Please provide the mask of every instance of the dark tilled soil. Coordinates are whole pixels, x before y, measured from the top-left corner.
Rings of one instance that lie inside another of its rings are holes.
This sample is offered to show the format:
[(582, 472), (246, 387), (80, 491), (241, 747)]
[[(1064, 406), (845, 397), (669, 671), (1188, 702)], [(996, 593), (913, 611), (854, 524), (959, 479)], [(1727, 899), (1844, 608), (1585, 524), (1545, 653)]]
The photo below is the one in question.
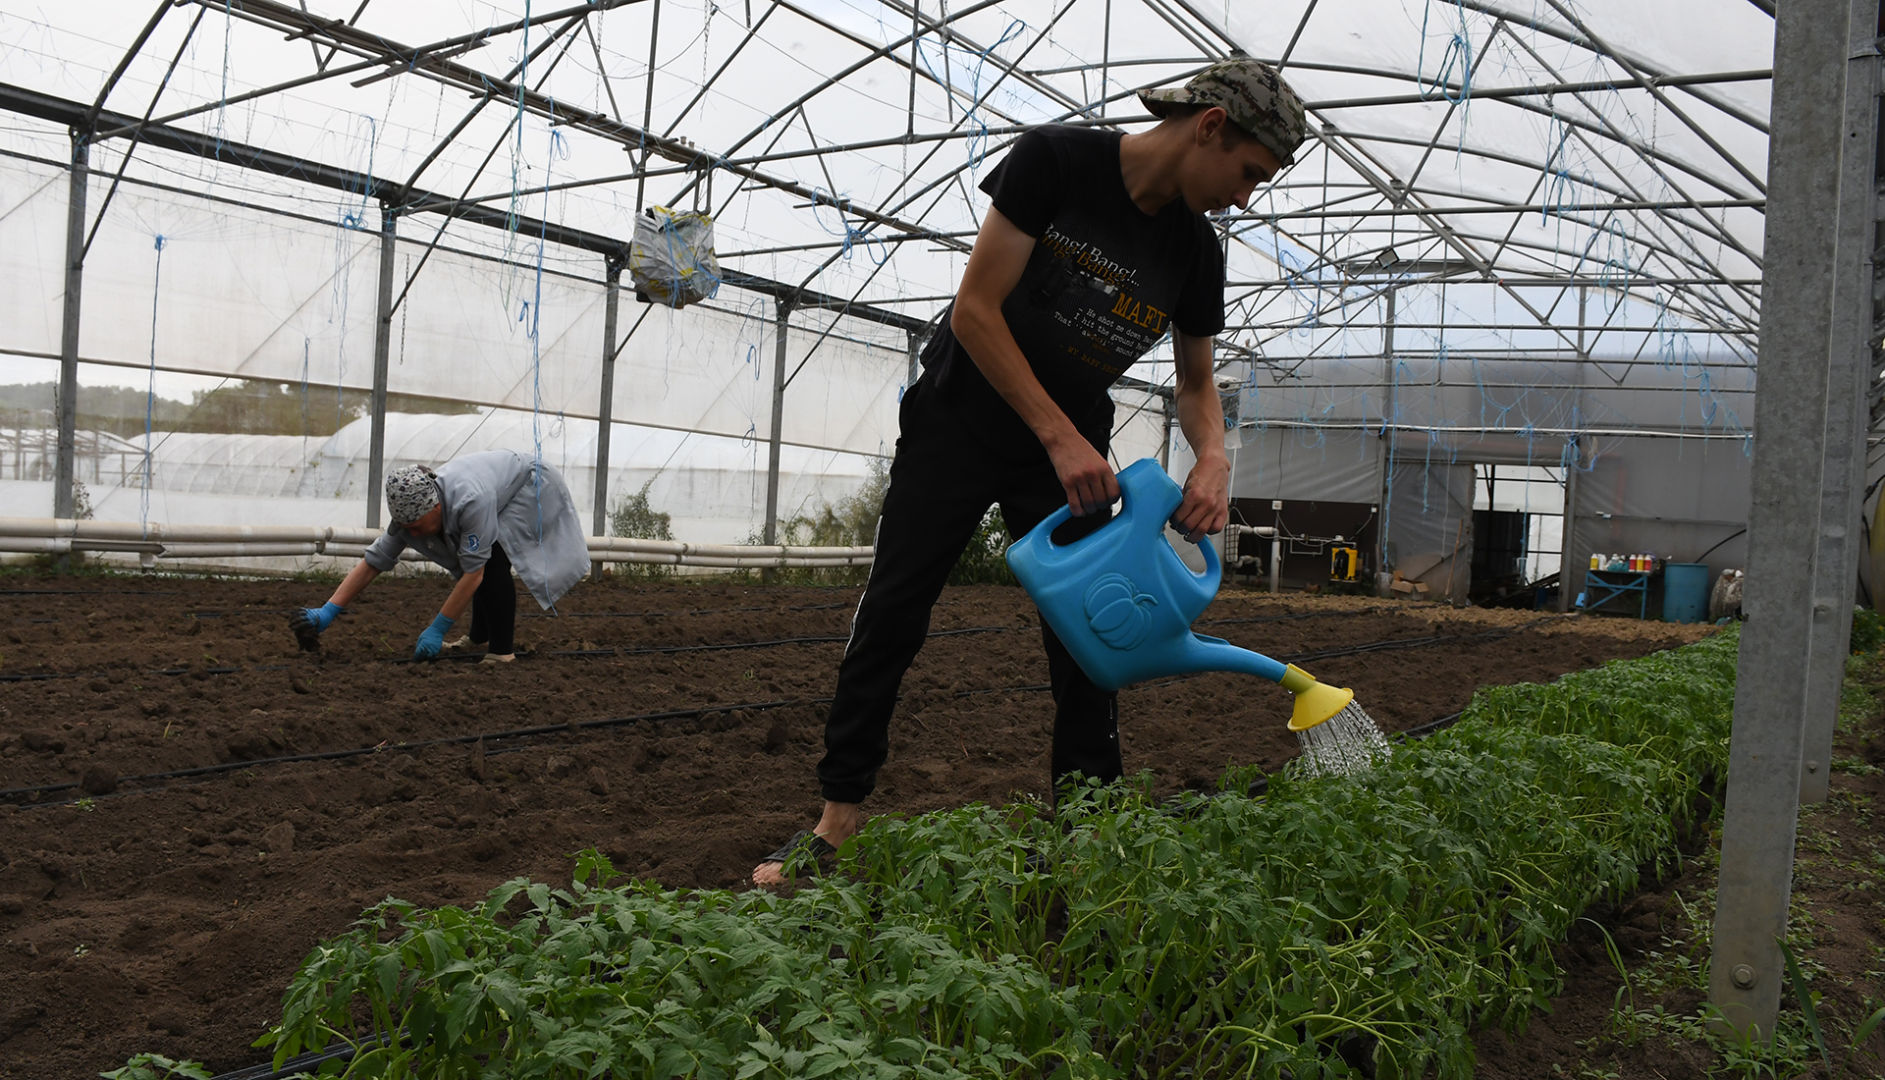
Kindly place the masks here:
[[(525, 612), (514, 665), (403, 662), (445, 590), (439, 579), (383, 578), (327, 636), (321, 654), (298, 653), (284, 620), (290, 607), (320, 603), (329, 586), (278, 582), (11, 575), (0, 579), (0, 1008), (0, 1078), (88, 1077), (142, 1050), (202, 1061), (218, 1073), (266, 1060), (250, 1043), (278, 1016), (281, 991), (308, 950), (389, 894), (423, 905), (469, 904), (509, 877), (568, 881), (574, 852), (594, 846), (626, 872), (677, 887), (739, 887), (757, 858), (812, 820), (824, 713), (857, 589), (585, 582), (562, 603), (562, 619)], [(1694, 639), (1694, 627), (1227, 590), (1201, 618), (1198, 629), (1300, 664), (1327, 682), (1350, 686), (1388, 731), (1416, 727), (1461, 709), (1479, 685), (1536, 680)], [(1018, 588), (948, 589), (934, 614), (931, 639), (909, 674), (873, 811), (910, 814), (1043, 790), (1052, 712), (1035, 611)], [(1151, 770), (1161, 791), (1209, 787), (1231, 763), (1277, 768), (1296, 752), (1283, 691), (1245, 676), (1215, 674), (1150, 682), (1121, 695), (1127, 768)], [(1408, 646), (1316, 659), (1314, 654), (1380, 641)]]

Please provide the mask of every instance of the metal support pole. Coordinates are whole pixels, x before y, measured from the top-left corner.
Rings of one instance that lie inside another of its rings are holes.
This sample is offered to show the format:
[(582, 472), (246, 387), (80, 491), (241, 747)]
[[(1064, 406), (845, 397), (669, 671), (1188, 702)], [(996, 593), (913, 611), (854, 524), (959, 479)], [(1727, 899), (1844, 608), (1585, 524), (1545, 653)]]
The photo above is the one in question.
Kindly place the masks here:
[(1841, 388), (1828, 369), (1845, 356), (1834, 344), (1844, 311), (1834, 303), (1840, 277), (1860, 272), (1860, 253), (1823, 238), (1843, 235), (1842, 144), (1871, 156), (1869, 132), (1861, 139), (1850, 131), (1845, 98), (1849, 68), (1872, 60), (1849, 61), (1855, 26), (1869, 35), (1876, 20), (1877, 0), (1796, 0), (1777, 8), (1768, 205), (1764, 240), (1760, 367), (1748, 539), (1747, 621), (1741, 633), (1709, 990), (1723, 1023), (1743, 1036), (1767, 1037), (1773, 1030), (1784, 978), (1780, 945), (1786, 929), (1799, 803), (1805, 715), (1815, 640), (1837, 630), (1836, 611), (1816, 604), (1813, 559), (1825, 528), (1846, 526), (1845, 506), (1832, 507), (1821, 485), (1829, 468), (1827, 427), (1848, 422), (1849, 403), (1832, 399)]
[[(1380, 435), (1379, 472), (1377, 487), (1378, 505), (1376, 515), (1377, 542), (1376, 547), (1376, 593), (1383, 594), (1379, 576), (1390, 572), (1387, 562), (1389, 515), (1389, 500), (1392, 488), (1393, 446), (1394, 436), (1390, 430)], [(1384, 365), (1383, 384), (1387, 389), (1383, 399), (1384, 426), (1394, 416), (1395, 402), (1394, 376), (1395, 356), (1395, 333), (1397, 310), (1397, 289), (1390, 285), (1384, 292), (1384, 313), (1382, 341), (1382, 353)]]
[(774, 379), (769, 437), (766, 515), (763, 531), (764, 542), (769, 546), (777, 543), (777, 524), (782, 425), (786, 376), (789, 318), (792, 307), (788, 301), (780, 299), (775, 302), (777, 311)]
[(1871, 350), (1868, 338), (1873, 319), (1871, 251), (1877, 216), (1875, 147), (1878, 115), (1878, 57), (1869, 44), (1877, 36), (1877, 0), (1852, 0), (1852, 59), (1846, 64), (1844, 152), (1839, 163), (1839, 215), (1834, 236), (1835, 258), (1825, 453), (1821, 478), (1823, 506), (1813, 567), (1814, 615), (1829, 611), (1826, 632), (1814, 634), (1808, 672), (1800, 799), (1804, 803), (1821, 803), (1828, 797), (1831, 754), (1850, 636), (1856, 581), (1864, 482), (1863, 442), (1868, 416), (1866, 405)]
[(906, 331), (907, 337), (907, 365), (905, 386), (906, 390), (920, 377), (920, 357), (922, 342), (915, 331)]
[(1557, 610), (1561, 613), (1569, 612), (1573, 595), (1572, 576), (1575, 565), (1574, 526), (1578, 509), (1578, 492), (1581, 469), (1581, 448), (1574, 437), (1570, 442), (1570, 453), (1566, 462), (1565, 487), (1561, 533), (1561, 562)]
[(1172, 434), (1176, 422), (1174, 398), (1161, 396), (1160, 400), (1162, 417), (1161, 440), (1158, 452), (1158, 458), (1161, 468), (1169, 474), (1171, 466)]
[(376, 308), (373, 378), (370, 400), (370, 433), (366, 527), (380, 527), (386, 420), (386, 405), (392, 319), (396, 245), (396, 213), (391, 204), (383, 202), (381, 206), (382, 221), (380, 243), (380, 259)]
[[(1573, 573), (1583, 574), (1584, 568), (1573, 561), (1581, 554), (1575, 547), (1575, 524), (1579, 507), (1579, 478), (1582, 471), (1582, 448), (1575, 435), (1570, 439), (1568, 460), (1566, 464), (1564, 507), (1562, 522), (1560, 578), (1557, 610), (1561, 613), (1569, 613), (1576, 590), (1572, 586)], [(1575, 370), (1572, 416), (1581, 419), (1585, 382), (1585, 363), (1590, 357), (1590, 340), (1586, 335), (1589, 292), (1588, 286), (1578, 285), (1578, 317), (1577, 362)]]
[(54, 517), (64, 519), (75, 517), (75, 448), (77, 401), (77, 378), (85, 234), (86, 204), (89, 170), (89, 135), (75, 130), (72, 135), (72, 164), (69, 178), (68, 219), (59, 383), (55, 405), (57, 432), (54, 479)]
[[(617, 345), (619, 302), (623, 261), (620, 256), (609, 256), (606, 263), (606, 284), (603, 345), (598, 411), (598, 428), (595, 458), (594, 506), (592, 535), (606, 537), (609, 517), (608, 498), (614, 376)], [(603, 565), (599, 560), (592, 563), (591, 576), (601, 576)]]

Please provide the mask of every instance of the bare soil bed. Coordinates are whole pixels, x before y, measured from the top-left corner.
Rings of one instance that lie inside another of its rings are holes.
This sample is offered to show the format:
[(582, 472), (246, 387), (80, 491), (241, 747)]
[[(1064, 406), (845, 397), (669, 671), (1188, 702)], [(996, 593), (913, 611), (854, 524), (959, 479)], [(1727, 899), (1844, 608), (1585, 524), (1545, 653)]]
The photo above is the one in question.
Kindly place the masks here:
[[(595, 846), (624, 871), (674, 887), (739, 887), (757, 858), (813, 819), (823, 718), (857, 588), (583, 582), (549, 619), (526, 600), (517, 663), (488, 666), (467, 655), (420, 666), (403, 660), (445, 591), (440, 579), (383, 578), (328, 635), (322, 654), (299, 654), (285, 624), (288, 609), (325, 600), (329, 586), (291, 582), (14, 575), (0, 578), (0, 980), (0, 1078), (85, 1077), (147, 1050), (229, 1071), (266, 1060), (250, 1044), (275, 1017), (286, 982), (315, 943), (344, 931), (363, 908), (391, 894), (423, 905), (469, 904), (509, 877), (567, 882), (574, 852)], [(1702, 628), (1336, 597), (1282, 596), (1226, 589), (1198, 627), (1353, 688), (1386, 730), (1409, 730), (1458, 711), (1479, 685), (1537, 680), (1695, 639)], [(934, 615), (931, 639), (909, 676), (873, 812), (908, 814), (1043, 791), (1052, 711), (1035, 610), (1018, 588), (948, 589)], [(1253, 762), (1274, 770), (1296, 753), (1283, 691), (1245, 676), (1214, 674), (1150, 682), (1121, 695), (1127, 768), (1150, 770), (1159, 792), (1212, 787), (1227, 765)]]

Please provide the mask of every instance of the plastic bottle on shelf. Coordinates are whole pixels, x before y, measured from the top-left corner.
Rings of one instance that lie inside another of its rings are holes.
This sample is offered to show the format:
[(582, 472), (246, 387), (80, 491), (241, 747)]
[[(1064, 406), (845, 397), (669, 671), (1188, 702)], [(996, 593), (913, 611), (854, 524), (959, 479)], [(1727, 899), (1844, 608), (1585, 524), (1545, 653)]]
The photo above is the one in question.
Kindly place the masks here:
[(1600, 555), (1596, 553), (1591, 553), (1589, 561), (1589, 568), (1593, 570), (1600, 570), (1603, 568), (1601, 564), (1602, 559)]

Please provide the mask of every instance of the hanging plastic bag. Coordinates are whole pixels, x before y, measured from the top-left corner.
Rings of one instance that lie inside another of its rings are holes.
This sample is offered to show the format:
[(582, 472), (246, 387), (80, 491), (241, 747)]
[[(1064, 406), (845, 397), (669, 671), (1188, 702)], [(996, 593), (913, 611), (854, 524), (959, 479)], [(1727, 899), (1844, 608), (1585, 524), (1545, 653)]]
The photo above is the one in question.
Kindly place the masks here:
[(720, 284), (719, 268), (713, 252), (713, 231), (711, 217), (700, 213), (678, 213), (665, 207), (653, 206), (638, 214), (629, 259), (629, 270), (638, 298), (679, 308), (714, 296)]

